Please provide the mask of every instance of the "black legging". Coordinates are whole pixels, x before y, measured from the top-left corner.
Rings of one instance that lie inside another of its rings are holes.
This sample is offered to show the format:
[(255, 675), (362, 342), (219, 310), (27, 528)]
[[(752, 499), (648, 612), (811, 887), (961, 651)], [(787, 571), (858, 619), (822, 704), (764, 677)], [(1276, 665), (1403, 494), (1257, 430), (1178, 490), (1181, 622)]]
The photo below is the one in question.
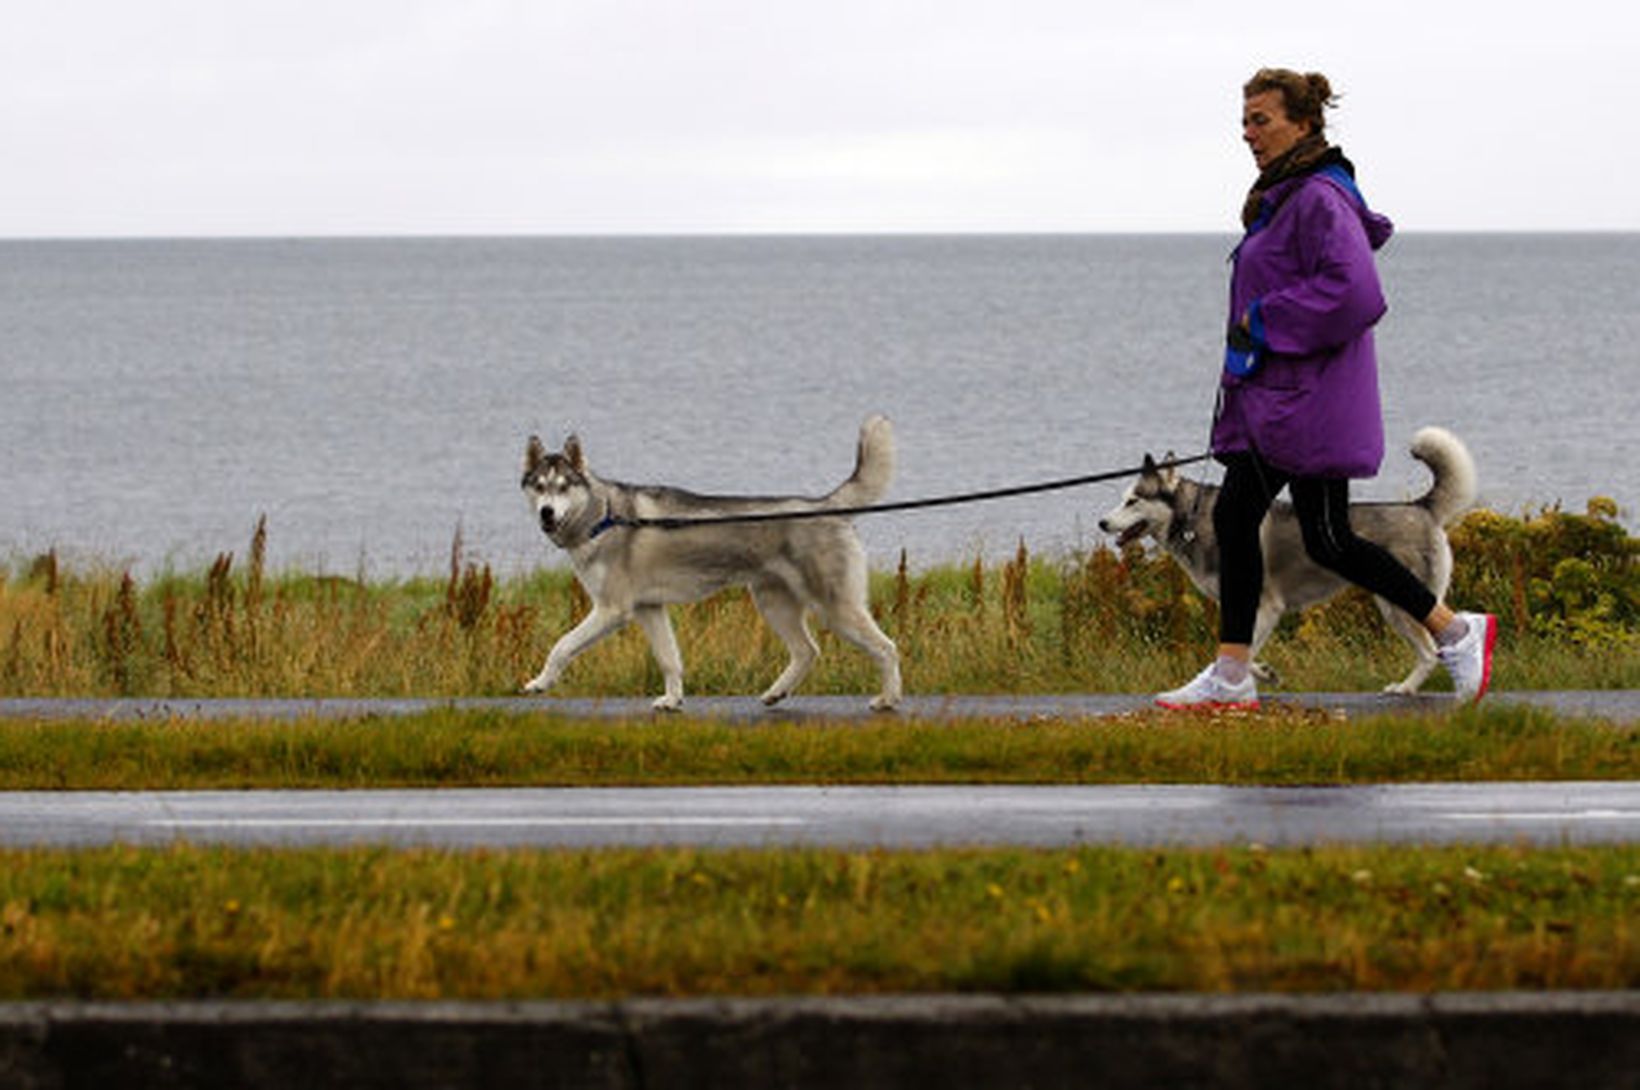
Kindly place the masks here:
[(1251, 452), (1223, 455), (1227, 471), (1212, 514), (1220, 552), (1220, 639), (1224, 644), (1251, 644), (1263, 579), (1263, 559), (1258, 530), (1269, 507), (1282, 488), (1289, 487), (1307, 553), (1317, 563), (1394, 604), (1421, 622), (1438, 604), (1435, 595), (1385, 549), (1352, 533), (1349, 520), (1349, 481), (1343, 478), (1298, 477), (1274, 468)]

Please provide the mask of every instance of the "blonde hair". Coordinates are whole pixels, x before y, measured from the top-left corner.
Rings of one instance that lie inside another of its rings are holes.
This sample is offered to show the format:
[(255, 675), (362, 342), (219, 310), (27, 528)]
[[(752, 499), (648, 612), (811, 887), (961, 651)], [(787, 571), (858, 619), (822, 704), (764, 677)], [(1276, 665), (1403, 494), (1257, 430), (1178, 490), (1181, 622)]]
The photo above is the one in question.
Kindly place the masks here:
[(1244, 99), (1270, 91), (1278, 91), (1281, 95), (1284, 109), (1288, 120), (1298, 123), (1309, 122), (1312, 132), (1321, 133), (1325, 127), (1324, 111), (1335, 106), (1338, 101), (1327, 78), (1319, 72), (1303, 73), (1281, 68), (1261, 68), (1243, 85)]

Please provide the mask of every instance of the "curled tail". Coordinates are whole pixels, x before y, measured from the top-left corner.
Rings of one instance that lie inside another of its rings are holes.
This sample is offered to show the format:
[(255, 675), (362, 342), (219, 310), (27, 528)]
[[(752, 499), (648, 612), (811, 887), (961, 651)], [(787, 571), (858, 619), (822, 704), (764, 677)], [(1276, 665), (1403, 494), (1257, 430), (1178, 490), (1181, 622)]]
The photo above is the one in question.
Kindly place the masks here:
[(859, 435), (856, 465), (852, 475), (825, 498), (824, 503), (830, 507), (856, 507), (874, 504), (885, 495), (893, 475), (895, 459), (895, 448), (891, 423), (886, 416), (874, 415), (863, 421)]
[(1410, 452), (1429, 467), (1434, 479), (1429, 491), (1417, 501), (1428, 509), (1440, 525), (1446, 525), (1468, 510), (1476, 500), (1478, 484), (1475, 464), (1466, 446), (1452, 433), (1440, 427), (1426, 427), (1415, 433)]

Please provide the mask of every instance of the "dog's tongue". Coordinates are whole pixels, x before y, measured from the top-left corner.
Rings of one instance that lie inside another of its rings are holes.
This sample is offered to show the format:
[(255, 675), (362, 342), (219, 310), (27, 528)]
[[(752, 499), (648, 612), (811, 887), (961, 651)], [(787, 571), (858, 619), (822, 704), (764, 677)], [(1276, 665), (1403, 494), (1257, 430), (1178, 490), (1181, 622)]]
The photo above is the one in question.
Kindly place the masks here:
[(1117, 547), (1123, 547), (1142, 536), (1149, 525), (1145, 522), (1141, 521), (1123, 531), (1117, 538)]

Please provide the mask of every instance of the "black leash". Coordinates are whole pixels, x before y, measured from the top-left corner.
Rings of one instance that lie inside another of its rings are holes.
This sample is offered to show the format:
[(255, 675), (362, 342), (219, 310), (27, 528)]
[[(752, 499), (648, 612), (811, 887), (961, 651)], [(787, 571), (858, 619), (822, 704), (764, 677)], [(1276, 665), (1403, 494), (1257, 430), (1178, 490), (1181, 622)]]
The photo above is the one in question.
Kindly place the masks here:
[[(590, 531), (589, 538), (595, 538), (607, 530), (618, 527), (637, 528), (679, 529), (705, 525), (843, 517), (910, 510), (977, 502), (1077, 487), (1135, 476), (1144, 471), (1144, 466), (1123, 469), (1026, 485), (889, 503), (839, 508), (815, 508), (784, 512), (758, 512), (735, 515), (678, 517), (626, 518), (609, 513)], [(1206, 461), (1212, 457), (1209, 452), (1195, 456), (1155, 463), (1157, 469), (1174, 468)]]

